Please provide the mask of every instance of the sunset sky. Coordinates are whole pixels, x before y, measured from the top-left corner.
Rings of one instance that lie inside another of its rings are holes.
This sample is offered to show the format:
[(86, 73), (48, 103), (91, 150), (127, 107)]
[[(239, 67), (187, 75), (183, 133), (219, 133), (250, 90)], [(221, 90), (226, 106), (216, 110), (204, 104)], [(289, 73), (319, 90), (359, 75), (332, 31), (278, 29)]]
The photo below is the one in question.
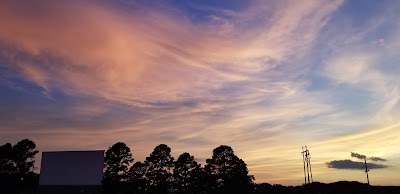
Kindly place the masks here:
[[(332, 161), (363, 161), (351, 156), (351, 152), (382, 158), (387, 161), (368, 161), (381, 167), (370, 171), (370, 182), (374, 185), (400, 185), (400, 40), (400, 0), (348, 0), (287, 0), (201, 0), (185, 1), (181, 0), (59, 1), (46, 0), (34, 1), (19, 1), (5, 0), (0, 2), (0, 145), (9, 142), (13, 144), (25, 138), (33, 140), (40, 151), (105, 149), (121, 140), (131, 148), (135, 161), (143, 161), (157, 145), (164, 143), (171, 147), (174, 158), (187, 151), (204, 165), (206, 159), (212, 157), (212, 150), (222, 144), (231, 146), (237, 155), (247, 163), (250, 173), (255, 175), (256, 181), (298, 186), (304, 182), (301, 149), (306, 144), (310, 150), (314, 182), (332, 182), (342, 180), (366, 182), (366, 176), (362, 169), (344, 169), (327, 165)], [(37, 154), (37, 165), (39, 171), (41, 154)]]

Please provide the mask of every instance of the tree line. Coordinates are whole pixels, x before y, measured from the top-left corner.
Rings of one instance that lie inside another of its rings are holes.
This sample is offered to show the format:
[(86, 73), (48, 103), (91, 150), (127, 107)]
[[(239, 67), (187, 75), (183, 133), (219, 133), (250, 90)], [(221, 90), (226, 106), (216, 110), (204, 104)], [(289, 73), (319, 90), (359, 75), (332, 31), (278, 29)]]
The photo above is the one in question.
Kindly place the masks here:
[[(214, 149), (212, 157), (206, 160), (206, 165), (203, 167), (195, 160), (193, 156), (186, 152), (181, 154), (176, 161), (171, 155), (171, 148), (164, 144), (157, 145), (150, 155), (142, 162), (135, 162), (130, 149), (124, 142), (117, 142), (106, 150), (104, 159), (103, 182), (103, 193), (167, 193), (169, 189), (179, 193), (187, 194), (192, 193), (247, 193), (253, 185), (254, 176), (248, 175), (248, 171), (246, 163), (236, 155), (231, 147), (222, 145)], [(34, 142), (28, 139), (24, 139), (14, 145), (7, 143), (0, 146), (0, 186), (5, 185), (11, 188), (21, 189), (21, 185), (37, 185), (38, 177), (34, 172), (35, 155), (39, 152)]]
[(187, 152), (183, 153), (175, 161), (171, 154), (171, 148), (164, 144), (157, 145), (151, 154), (142, 162), (140, 161), (133, 163), (134, 160), (129, 147), (122, 142), (118, 142), (109, 148), (105, 154), (105, 162), (103, 184), (105, 193), (166, 193), (171, 189), (178, 193), (188, 194), (189, 193), (248, 193), (253, 184), (254, 176), (248, 175), (248, 171), (246, 163), (236, 155), (230, 146), (222, 145), (214, 149), (212, 157), (206, 160), (206, 165), (203, 167), (195, 161), (194, 157)]
[[(130, 148), (120, 141), (111, 146), (105, 153), (104, 164), (103, 193), (167, 193), (167, 191), (172, 189), (177, 193), (189, 194), (190, 193), (234, 193), (275, 194), (286, 193), (291, 194), (314, 193), (361, 193), (375, 193), (383, 194), (400, 193), (400, 187), (396, 186), (370, 186), (364, 183), (343, 181), (327, 184), (316, 182), (310, 184), (299, 186), (284, 186), (277, 184), (273, 185), (266, 183), (253, 183), (255, 177), (248, 174), (248, 170), (245, 162), (236, 156), (232, 148), (226, 145), (222, 145), (214, 149), (212, 157), (206, 160), (206, 165), (203, 167), (197, 163), (193, 156), (188, 153), (182, 153), (176, 161), (171, 155), (171, 150), (167, 145), (163, 144), (158, 145), (148, 157), (142, 162), (134, 162)], [(39, 175), (33, 172), (35, 160), (34, 158), (38, 151), (34, 142), (28, 139), (24, 139), (14, 145), (7, 143), (0, 146), (0, 193), (35, 193), (38, 186)]]

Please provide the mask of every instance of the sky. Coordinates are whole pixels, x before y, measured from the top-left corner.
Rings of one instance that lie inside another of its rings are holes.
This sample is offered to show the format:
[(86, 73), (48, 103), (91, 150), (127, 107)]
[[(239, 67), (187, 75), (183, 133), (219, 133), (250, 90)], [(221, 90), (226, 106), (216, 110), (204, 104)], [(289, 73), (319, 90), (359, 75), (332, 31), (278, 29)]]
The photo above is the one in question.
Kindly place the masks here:
[[(297, 1), (241, 0), (204, 0), (182, 1), (177, 0), (63, 1), (18, 1), (6, 0), (0, 2), (0, 145), (9, 142), (13, 144), (25, 138), (33, 140), (40, 151), (85, 150), (106, 149), (116, 142), (125, 142), (131, 149), (135, 161), (143, 161), (158, 144), (168, 144), (175, 158), (187, 151), (204, 165), (206, 159), (212, 157), (212, 150), (220, 145), (229, 145), (247, 164), (250, 174), (255, 175), (256, 181), (287, 185), (301, 185), (304, 181), (302, 154), (302, 145), (310, 149), (313, 177), (314, 181), (331, 182), (342, 180), (366, 182), (365, 172), (356, 166), (364, 160), (356, 155), (365, 155), (371, 164), (370, 181), (372, 185), (399, 185), (400, 181), (400, 69), (400, 22), (399, 1), (393, 0), (350, 1), (340, 0), (301, 0)], [(41, 154), (37, 154), (36, 171), (40, 171)]]

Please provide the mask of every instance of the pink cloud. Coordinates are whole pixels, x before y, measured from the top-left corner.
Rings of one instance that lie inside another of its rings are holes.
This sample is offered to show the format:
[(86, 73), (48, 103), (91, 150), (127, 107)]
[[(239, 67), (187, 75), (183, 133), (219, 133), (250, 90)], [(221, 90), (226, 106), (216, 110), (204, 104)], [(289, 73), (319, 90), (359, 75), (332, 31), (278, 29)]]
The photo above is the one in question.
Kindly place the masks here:
[[(238, 153), (246, 160), (252, 160), (269, 151), (279, 150), (285, 142), (292, 142), (291, 146), (300, 141), (290, 128), (290, 122), (303, 117), (323, 113), (332, 109), (319, 99), (321, 95), (307, 92), (303, 82), (290, 79), (299, 73), (295, 71), (285, 72), (284, 76), (272, 70), (283, 62), (306, 54), (329, 17), (342, 1), (325, 2), (321, 1), (265, 3), (260, 1), (241, 13), (229, 13), (229, 18), (213, 17), (209, 23), (195, 24), (180, 16), (160, 10), (128, 11), (101, 4), (91, 5), (83, 1), (65, 2), (48, 1), (40, 5), (31, 2), (23, 4), (7, 1), (0, 6), (0, 30), (0, 43), (17, 47), (28, 57), (21, 59), (9, 53), (0, 56), (8, 59), (22, 77), (36, 84), (51, 95), (51, 90), (60, 90), (72, 96), (82, 96), (95, 99), (99, 98), (119, 105), (137, 108), (148, 117), (139, 122), (135, 121), (101, 127), (93, 131), (77, 128), (43, 126), (41, 131), (24, 131), (24, 135), (32, 137), (43, 145), (40, 149), (74, 149), (105, 148), (118, 141), (125, 141), (132, 147), (137, 160), (141, 160), (159, 143), (168, 143), (177, 155), (186, 150), (196, 156), (207, 157), (211, 155), (211, 150), (224, 142), (238, 148)], [(99, 103), (77, 103), (71, 108), (76, 118), (92, 118), (107, 112), (109, 108), (100, 101)], [(188, 139), (195, 139), (204, 146), (187, 150), (183, 142)], [(281, 160), (275, 158), (272, 164), (260, 170), (263, 178), (274, 174), (266, 171), (267, 167), (280, 166)], [(256, 24), (251, 30), (247, 28), (253, 19), (261, 18)], [(178, 104), (190, 100), (197, 102), (190, 106), (183, 106)], [(10, 129), (6, 133), (18, 136), (22, 135)], [(173, 137), (160, 137), (165, 133), (171, 133)], [(285, 169), (292, 170), (297, 167), (292, 165)], [(271, 10), (268, 6), (273, 7), (280, 11)], [(238, 86), (238, 91), (229, 91)], [(259, 169), (256, 164), (250, 169)], [(291, 148), (284, 156), (295, 149)], [(171, 107), (169, 103), (179, 105)], [(283, 180), (282, 176), (274, 179)], [(298, 69), (304, 67), (299, 63)], [(273, 123), (266, 126), (265, 122)]]
[(50, 1), (41, 4), (33, 3), (21, 4), (9, 1), (4, 3), (0, 9), (1, 14), (0, 25), (5, 31), (0, 34), (0, 40), (19, 46), (34, 58), (48, 54), (62, 57), (67, 64), (51, 64), (45, 67), (16, 59), (12, 62), (19, 68), (26, 78), (48, 90), (59, 88), (72, 95), (81, 95), (96, 96), (130, 105), (146, 106), (145, 102), (176, 101), (207, 96), (210, 90), (233, 81), (250, 79), (251, 75), (271, 66), (265, 62), (265, 58), (280, 61), (298, 47), (302, 47), (310, 42), (319, 28), (319, 19), (332, 12), (335, 4), (327, 6), (311, 22), (307, 28), (316, 30), (302, 33), (311, 39), (301, 43), (294, 39), (298, 30), (306, 29), (297, 25), (306, 16), (323, 4), (303, 4), (300, 10), (297, 6), (288, 6), (286, 12), (276, 15), (278, 19), (272, 23), (254, 30), (254, 32), (266, 31), (259, 34), (240, 34), (243, 15), (239, 15), (232, 19), (240, 21), (235, 23), (218, 19), (219, 22), (201, 25), (193, 24), (189, 21), (162, 11), (129, 12), (104, 5), (89, 5), (84, 2), (67, 3)]

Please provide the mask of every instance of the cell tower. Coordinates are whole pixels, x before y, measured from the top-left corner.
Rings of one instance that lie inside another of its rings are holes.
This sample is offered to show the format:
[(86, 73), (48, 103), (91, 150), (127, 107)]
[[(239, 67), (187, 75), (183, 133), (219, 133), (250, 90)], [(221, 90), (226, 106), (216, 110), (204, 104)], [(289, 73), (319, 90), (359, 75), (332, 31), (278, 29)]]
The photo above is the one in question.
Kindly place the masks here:
[[(311, 164), (310, 160), (311, 158), (309, 150), (308, 151), (307, 146), (303, 146), (305, 147), (302, 147), (302, 152), (301, 152), (303, 157), (303, 161), (304, 177), (304, 184), (308, 184), (313, 182), (312, 170), (311, 169)], [(311, 176), (311, 180), (310, 178)]]

